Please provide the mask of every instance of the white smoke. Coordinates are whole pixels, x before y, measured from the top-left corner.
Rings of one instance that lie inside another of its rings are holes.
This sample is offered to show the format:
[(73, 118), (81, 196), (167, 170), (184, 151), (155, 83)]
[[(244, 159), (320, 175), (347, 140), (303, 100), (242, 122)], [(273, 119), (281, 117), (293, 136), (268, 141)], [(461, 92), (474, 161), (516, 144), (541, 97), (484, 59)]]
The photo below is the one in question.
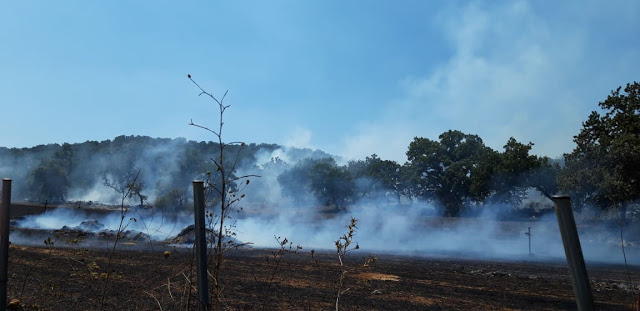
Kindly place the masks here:
[(121, 196), (112, 189), (99, 182), (95, 182), (90, 188), (86, 189), (77, 188), (73, 188), (69, 191), (68, 198), (69, 201), (96, 202), (116, 202)]
[[(432, 215), (434, 210), (425, 204), (408, 206), (388, 206), (384, 207), (367, 204), (349, 208), (349, 214), (341, 214), (331, 217), (316, 214), (311, 205), (304, 209), (282, 206), (273, 206), (279, 213), (274, 217), (249, 217), (239, 220), (237, 226), (238, 238), (243, 241), (252, 241), (256, 246), (267, 247), (277, 247), (275, 237), (285, 237), (292, 242), (308, 249), (334, 250), (334, 242), (345, 232), (352, 216), (358, 220), (358, 228), (354, 241), (358, 243), (361, 249), (370, 252), (427, 256), (461, 257), (475, 259), (549, 261), (564, 260), (564, 251), (557, 222), (554, 214), (550, 214), (539, 220), (523, 221), (500, 221), (487, 216), (468, 218), (446, 218)], [(623, 264), (624, 260), (617, 237), (611, 229), (606, 230), (598, 226), (579, 226), (584, 256), (587, 261)], [(631, 243), (627, 243), (627, 260), (634, 264), (640, 264), (640, 250)], [(529, 251), (529, 227), (531, 231), (531, 255)]]
[[(193, 223), (193, 216), (185, 213), (179, 214), (172, 213), (167, 214), (151, 210), (147, 210), (138, 208), (131, 208), (126, 210), (123, 219), (121, 212), (116, 210), (110, 211), (94, 211), (71, 208), (60, 207), (49, 210), (42, 214), (27, 216), (15, 224), (19, 228), (24, 228), (50, 230), (58, 230), (64, 227), (68, 229), (73, 229), (95, 233), (103, 231), (125, 231), (129, 230), (143, 233), (149, 236), (154, 241), (166, 240), (176, 235), (184, 228)], [(88, 222), (96, 222), (91, 226), (82, 226)]]
[[(383, 194), (349, 206), (347, 212), (335, 214), (318, 212), (322, 206), (313, 202), (298, 203), (282, 195), (277, 176), (303, 158), (326, 155), (292, 148), (262, 150), (256, 154), (256, 163), (249, 163), (237, 171), (237, 175), (258, 174), (260, 178), (253, 178), (245, 190), (246, 198), (237, 206), (244, 208), (241, 212), (235, 213), (230, 223), (234, 223), (238, 241), (252, 242), (255, 247), (278, 247), (276, 237), (286, 238), (295, 244), (303, 246), (305, 250), (316, 249), (332, 250), (337, 239), (345, 233), (351, 217), (358, 219), (358, 228), (354, 239), (365, 252), (403, 254), (425, 256), (446, 256), (506, 260), (564, 260), (564, 252), (555, 215), (550, 214), (540, 219), (532, 219), (528, 221), (504, 221), (496, 218), (501, 209), (496, 206), (483, 206), (480, 215), (476, 217), (446, 218), (435, 216), (437, 208), (424, 202), (414, 202), (404, 199), (400, 205)], [(129, 208), (124, 218), (125, 230), (133, 230), (147, 234), (155, 241), (170, 239), (194, 222), (192, 213), (161, 212), (157, 208)], [(85, 221), (95, 220), (104, 227), (95, 230), (118, 230), (122, 216), (119, 211), (103, 212), (74, 208), (56, 208), (40, 215), (29, 216), (18, 222), (18, 227), (48, 230), (56, 230), (66, 226), (70, 228), (78, 227)], [(589, 209), (584, 209), (577, 215), (583, 251), (587, 260), (608, 262), (618, 264), (623, 262), (617, 227), (590, 221)], [(113, 199), (114, 191), (97, 182), (82, 198), (98, 201), (108, 198)], [(169, 166), (166, 171), (158, 171), (143, 175), (151, 185), (167, 179), (177, 168)], [(636, 239), (627, 242), (627, 258), (631, 263), (640, 264), (640, 258)], [(175, 159), (181, 156), (180, 151), (175, 151), (173, 156), (151, 152), (142, 157), (146, 161), (158, 161), (159, 157)], [(529, 255), (529, 238), (525, 233), (531, 228), (531, 250), (534, 255)], [(269, 165), (276, 158), (283, 160), (279, 165)], [(137, 160), (137, 165), (144, 166), (144, 160)], [(170, 152), (172, 148), (166, 147), (163, 152)]]

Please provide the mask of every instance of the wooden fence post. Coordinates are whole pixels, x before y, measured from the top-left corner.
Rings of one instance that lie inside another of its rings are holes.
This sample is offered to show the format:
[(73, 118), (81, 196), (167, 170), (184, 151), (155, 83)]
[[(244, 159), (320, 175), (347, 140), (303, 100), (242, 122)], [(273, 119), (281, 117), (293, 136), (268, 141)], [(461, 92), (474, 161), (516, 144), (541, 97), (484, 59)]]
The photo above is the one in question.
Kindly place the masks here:
[(209, 309), (209, 291), (208, 282), (207, 259), (207, 244), (205, 232), (206, 223), (205, 218), (204, 184), (205, 182), (198, 180), (193, 181), (194, 203), (194, 211), (195, 225), (194, 229), (197, 275), (198, 295), (200, 303), (200, 309), (205, 311)]
[(531, 245), (531, 238), (532, 234), (531, 233), (531, 227), (528, 227), (528, 232), (525, 232), (525, 233), (528, 237), (528, 246), (529, 256), (532, 256)]
[(579, 239), (576, 225), (569, 196), (553, 196), (552, 199), (554, 203), (560, 231), (563, 243), (577, 305), (579, 311), (590, 311), (594, 310), (594, 303), (590, 284)]
[(9, 241), (9, 233), (10, 217), (9, 212), (11, 201), (11, 184), (12, 180), (5, 177), (2, 181), (2, 199), (0, 207), (0, 310), (5, 311), (7, 308), (7, 301), (8, 263)]

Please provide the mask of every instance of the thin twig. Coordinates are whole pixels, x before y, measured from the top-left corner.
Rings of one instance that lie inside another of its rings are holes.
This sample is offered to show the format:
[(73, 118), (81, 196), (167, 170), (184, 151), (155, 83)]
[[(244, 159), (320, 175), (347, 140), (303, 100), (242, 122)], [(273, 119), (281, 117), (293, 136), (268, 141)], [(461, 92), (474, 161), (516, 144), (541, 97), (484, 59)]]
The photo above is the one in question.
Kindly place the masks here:
[(22, 300), (22, 298), (25, 288), (28, 278), (29, 277), (31, 272), (33, 268), (34, 267), (30, 267), (26, 275), (22, 285), (21, 291), (19, 296), (19, 300)]
[(146, 294), (152, 297), (157, 303), (160, 310), (161, 311), (163, 311), (161, 304), (155, 296), (150, 293), (146, 291), (142, 291)]
[(167, 286), (168, 292), (172, 301), (176, 301), (175, 300), (173, 296), (171, 291), (170, 278), (167, 278)]
[(621, 212), (619, 206), (616, 205), (616, 214), (619, 226), (620, 237), (621, 243), (621, 248), (623, 255), (625, 265), (626, 273), (627, 275), (630, 288), (633, 288), (633, 285), (628, 265), (625, 248), (625, 244), (623, 234), (623, 228), (624, 224), (623, 224), (621, 215), (620, 214)]
[(112, 260), (119, 240), (120, 240), (121, 234), (128, 224), (123, 226), (126, 213), (125, 214), (124, 202), (131, 192), (140, 174), (141, 170), (138, 171), (133, 180), (130, 187), (129, 186), (125, 194), (123, 191), (123, 195), (121, 201), (121, 217), (119, 225), (111, 252), (109, 254), (107, 269), (103, 290), (101, 301), (101, 306), (100, 310), (104, 310), (104, 306), (106, 297), (106, 293), (111, 273)]
[(231, 188), (231, 184), (243, 178), (258, 176), (250, 175), (239, 177), (233, 176), (240, 159), (240, 155), (241, 149), (235, 154), (235, 158), (227, 164), (225, 161), (225, 150), (228, 145), (239, 145), (244, 148), (245, 143), (241, 142), (234, 142), (227, 144), (223, 143), (222, 134), (224, 123), (223, 117), (225, 110), (231, 106), (223, 104), (229, 91), (227, 90), (220, 99), (217, 98), (200, 86), (196, 81), (192, 79), (191, 75), (187, 75), (188, 79), (200, 90), (199, 96), (204, 95), (209, 97), (217, 103), (219, 110), (219, 121), (217, 125), (217, 130), (195, 123), (191, 120), (190, 125), (208, 131), (216, 136), (219, 146), (219, 151), (216, 157), (211, 159), (216, 168), (216, 177), (219, 177), (220, 184), (214, 184), (211, 180), (210, 172), (207, 175), (207, 194), (214, 193), (219, 197), (219, 215), (210, 214), (208, 225), (214, 231), (210, 240), (210, 251), (213, 256), (209, 257), (213, 266), (210, 276), (214, 282), (212, 308), (215, 309), (224, 304), (222, 300), (222, 292), (224, 288), (220, 281), (223, 258), (226, 251), (232, 248), (236, 248), (250, 243), (237, 244), (235, 243), (227, 244), (223, 244), (224, 238), (228, 238), (235, 225), (231, 225), (225, 224), (233, 207), (245, 194), (238, 196), (238, 192), (242, 191), (244, 188), (239, 190)]
[(213, 130), (212, 130), (207, 127), (203, 126), (193, 123), (192, 119), (191, 122), (190, 121), (189, 125), (197, 127), (203, 129), (212, 133), (216, 135), (216, 136), (220, 135), (218, 133)]

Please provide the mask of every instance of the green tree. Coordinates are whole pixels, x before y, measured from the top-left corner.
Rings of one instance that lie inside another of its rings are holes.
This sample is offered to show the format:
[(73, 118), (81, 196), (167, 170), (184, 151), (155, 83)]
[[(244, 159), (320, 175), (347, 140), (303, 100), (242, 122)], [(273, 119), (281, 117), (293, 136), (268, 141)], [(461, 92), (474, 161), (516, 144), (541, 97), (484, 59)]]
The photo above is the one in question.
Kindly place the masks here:
[(351, 176), (346, 168), (338, 166), (336, 162), (333, 158), (324, 158), (317, 161), (311, 168), (310, 174), (311, 190), (319, 201), (320, 199), (325, 205), (334, 206), (336, 211), (344, 210), (346, 202), (353, 198), (355, 185)]
[(305, 202), (312, 199), (311, 190), (311, 169), (318, 160), (309, 158), (305, 158), (297, 163), (292, 167), (282, 172), (277, 178), (277, 180), (280, 185), (281, 191), (283, 196), (291, 198), (298, 203)]
[(47, 160), (41, 162), (39, 166), (32, 170), (28, 180), (29, 187), (33, 195), (37, 197), (39, 201), (47, 200), (53, 202), (64, 202), (71, 183), (70, 178), (73, 162), (73, 157), (74, 153), (70, 144), (65, 143), (61, 146), (56, 144), (54, 148), (60, 148)]
[(333, 158), (327, 157), (328, 158), (315, 159), (307, 158), (300, 161), (293, 167), (280, 174), (277, 179), (280, 185), (283, 195), (290, 197), (299, 202), (307, 202), (312, 199), (314, 199), (323, 204), (334, 207), (336, 211), (344, 210), (345, 204), (353, 198), (355, 194), (355, 184), (353, 178), (349, 172), (347, 167), (338, 166), (336, 162)]
[(366, 175), (374, 180), (375, 191), (379, 193), (383, 193), (396, 199), (397, 203), (400, 203), (400, 199), (404, 191), (404, 184), (402, 180), (402, 166), (396, 162), (391, 160), (381, 160), (375, 153), (365, 159), (366, 167)]
[(620, 206), (624, 220), (627, 204), (632, 201), (640, 198), (640, 85), (637, 81), (626, 86), (623, 93), (620, 86), (611, 93), (605, 101), (599, 103), (602, 113), (595, 111), (591, 113), (578, 135), (574, 136), (575, 148), (571, 153), (565, 155), (565, 166), (559, 177), (559, 183), (562, 189), (570, 193), (572, 197), (583, 203), (593, 203), (604, 209)]
[(565, 163), (563, 159), (551, 159), (547, 157), (540, 157), (539, 160), (541, 163), (540, 167), (532, 170), (528, 177), (528, 184), (550, 199), (553, 194), (558, 192), (558, 177), (562, 169), (561, 163)]
[(451, 130), (439, 135), (439, 141), (416, 137), (410, 144), (407, 153), (410, 172), (410, 184), (412, 184), (412, 191), (417, 197), (428, 200), (435, 200), (444, 206), (446, 216), (458, 216), (466, 202), (480, 202), (490, 194), (489, 182), (490, 170), (486, 167), (487, 159), (495, 156), (495, 151), (485, 146), (481, 138), (476, 135), (464, 134), (463, 132)]
[(534, 144), (530, 142), (527, 144), (520, 143), (512, 136), (504, 146), (504, 152), (500, 153), (495, 168), (494, 175), (492, 181), (492, 187), (495, 192), (492, 196), (492, 201), (498, 203), (502, 203), (514, 205), (519, 205), (526, 196), (526, 193), (529, 188), (535, 188), (546, 194), (542, 184), (542, 168), (547, 166), (550, 159), (529, 154)]
[(59, 162), (63, 169), (65, 169), (67, 175), (70, 175), (73, 167), (73, 163), (74, 153), (72, 146), (68, 143), (63, 143), (60, 150), (55, 153), (53, 157), (54, 160)]
[(187, 210), (189, 207), (187, 203), (189, 202), (187, 194), (187, 191), (181, 188), (176, 188), (167, 192), (162, 195), (157, 197), (154, 202), (154, 206), (166, 210), (174, 210), (176, 211)]
[(34, 195), (41, 201), (46, 200), (52, 202), (64, 202), (70, 184), (67, 171), (61, 163), (57, 161), (49, 161), (42, 164), (33, 170), (29, 178), (29, 187)]
[(350, 160), (347, 165), (347, 170), (351, 176), (353, 180), (354, 184), (354, 196), (359, 199), (374, 195), (375, 189), (374, 183), (368, 175), (367, 170), (368, 163), (362, 160)]

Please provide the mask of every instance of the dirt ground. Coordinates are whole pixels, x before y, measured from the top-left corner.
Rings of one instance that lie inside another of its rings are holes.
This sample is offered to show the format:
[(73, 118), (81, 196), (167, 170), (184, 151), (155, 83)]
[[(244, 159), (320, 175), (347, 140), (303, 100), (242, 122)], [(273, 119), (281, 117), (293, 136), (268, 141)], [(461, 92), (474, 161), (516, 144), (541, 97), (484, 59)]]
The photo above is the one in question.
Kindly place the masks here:
[[(18, 299), (11, 308), (20, 310), (197, 310), (192, 249), (158, 245), (141, 247), (132, 241), (121, 241), (114, 253), (105, 248), (85, 248), (68, 244), (54, 244), (40, 247), (12, 245), (10, 249), (8, 292), (9, 299)], [(358, 250), (348, 254), (347, 266), (349, 270), (340, 302), (340, 310), (576, 310), (567, 267), (563, 263), (547, 264), (527, 262), (489, 262), (458, 259), (424, 258), (367, 254)], [(277, 251), (261, 249), (232, 250), (227, 255), (223, 267), (221, 308), (227, 310), (327, 310), (335, 308), (339, 270), (338, 260), (333, 252), (317, 252), (312, 256), (310, 250), (278, 255)], [(632, 310), (639, 290), (633, 287), (640, 284), (640, 267), (632, 267), (629, 275), (622, 266), (588, 266), (597, 310)], [(373, 256), (376, 260), (365, 266), (365, 260)]]
[[(8, 295), (13, 310), (198, 310), (193, 250), (160, 243), (150, 244), (145, 236), (133, 233), (126, 235), (112, 252), (114, 234), (107, 232), (96, 234), (69, 229), (53, 231), (11, 228), (12, 243), (9, 254)], [(340, 310), (577, 310), (568, 270), (564, 262), (543, 263), (528, 261), (482, 261), (459, 258), (415, 257), (368, 253), (358, 249), (347, 254), (346, 266), (348, 270), (340, 300)], [(220, 310), (327, 310), (335, 308), (340, 267), (335, 251), (314, 252), (306, 248), (290, 254), (266, 249), (245, 248), (228, 252), (222, 267)], [(636, 310), (640, 280), (640, 266), (629, 266), (629, 271), (623, 266), (587, 264), (597, 310)], [(16, 239), (19, 234), (34, 242), (27, 245)], [(39, 209), (28, 213), (22, 207), (23, 214), (42, 213)]]

